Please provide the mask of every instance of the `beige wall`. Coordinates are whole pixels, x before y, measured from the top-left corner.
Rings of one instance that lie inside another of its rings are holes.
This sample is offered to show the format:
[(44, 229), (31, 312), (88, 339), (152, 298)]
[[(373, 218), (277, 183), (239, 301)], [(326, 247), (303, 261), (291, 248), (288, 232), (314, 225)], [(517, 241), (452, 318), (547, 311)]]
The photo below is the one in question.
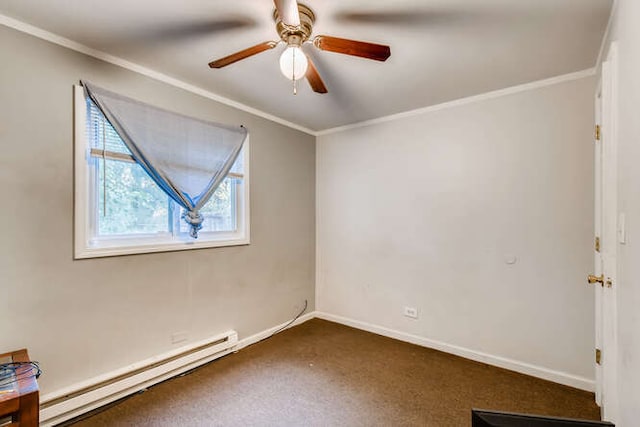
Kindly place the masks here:
[[(317, 310), (420, 337), (552, 371), (571, 382), (593, 385), (594, 307), (593, 290), (585, 285), (585, 274), (592, 269), (593, 209), (593, 155), (592, 134), (595, 79), (591, 77), (322, 136), (317, 140)], [(417, 307), (420, 317), (416, 320), (402, 316), (404, 306)]]
[[(170, 334), (187, 330), (192, 342), (234, 328), (242, 338), (289, 320), (308, 298), (310, 312), (314, 307), (315, 138), (159, 82), (0, 26), (0, 201), (0, 351), (25, 347), (42, 366), (41, 386), (44, 394), (171, 349)], [(185, 114), (230, 124), (243, 124), (251, 131), (251, 245), (246, 246), (73, 261), (73, 136), (72, 86), (84, 78), (104, 87)]]

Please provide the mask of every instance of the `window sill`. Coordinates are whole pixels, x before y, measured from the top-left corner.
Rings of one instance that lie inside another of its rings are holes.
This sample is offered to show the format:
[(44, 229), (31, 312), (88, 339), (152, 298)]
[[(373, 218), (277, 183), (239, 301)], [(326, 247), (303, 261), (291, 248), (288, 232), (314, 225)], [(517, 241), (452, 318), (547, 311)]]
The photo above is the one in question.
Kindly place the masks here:
[(163, 240), (148, 241), (127, 239), (127, 245), (123, 247), (122, 240), (114, 239), (100, 243), (94, 246), (87, 245), (76, 249), (73, 259), (84, 259), (125, 255), (157, 253), (160, 252), (168, 252), (197, 249), (249, 245), (251, 239), (244, 237), (240, 238), (232, 238), (220, 240), (169, 241)]

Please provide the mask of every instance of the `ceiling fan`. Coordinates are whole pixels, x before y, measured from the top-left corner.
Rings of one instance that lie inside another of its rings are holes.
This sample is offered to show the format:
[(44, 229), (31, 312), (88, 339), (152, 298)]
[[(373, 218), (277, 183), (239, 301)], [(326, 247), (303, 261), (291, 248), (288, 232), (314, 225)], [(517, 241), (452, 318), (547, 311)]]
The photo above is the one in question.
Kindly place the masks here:
[(294, 95), (297, 93), (297, 81), (303, 78), (307, 79), (313, 91), (319, 93), (328, 93), (327, 89), (310, 57), (302, 51), (301, 46), (305, 43), (311, 43), (319, 50), (338, 53), (385, 62), (390, 55), (390, 50), (389, 46), (322, 35), (317, 36), (310, 40), (315, 19), (315, 14), (308, 6), (298, 3), (294, 0), (274, 0), (275, 8), (273, 15), (277, 32), (281, 38), (281, 42), (271, 41), (264, 42), (208, 63), (210, 68), (221, 68), (259, 53), (275, 48), (278, 44), (283, 42), (287, 46), (280, 59), (280, 67), (283, 74), (293, 82)]

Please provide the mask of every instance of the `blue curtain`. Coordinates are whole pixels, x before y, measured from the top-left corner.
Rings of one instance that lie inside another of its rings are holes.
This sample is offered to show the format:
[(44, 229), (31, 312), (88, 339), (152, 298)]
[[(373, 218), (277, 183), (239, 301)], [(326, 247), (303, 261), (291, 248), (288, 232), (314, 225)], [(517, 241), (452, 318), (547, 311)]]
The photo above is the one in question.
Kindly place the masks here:
[(190, 236), (197, 239), (198, 231), (202, 226), (203, 217), (199, 212), (225, 178), (236, 160), (248, 135), (247, 129), (241, 126), (229, 126), (190, 117), (162, 109), (116, 94), (83, 81), (85, 93), (99, 108), (121, 138), (132, 154), (133, 158), (168, 196), (185, 209), (182, 217), (190, 226)]

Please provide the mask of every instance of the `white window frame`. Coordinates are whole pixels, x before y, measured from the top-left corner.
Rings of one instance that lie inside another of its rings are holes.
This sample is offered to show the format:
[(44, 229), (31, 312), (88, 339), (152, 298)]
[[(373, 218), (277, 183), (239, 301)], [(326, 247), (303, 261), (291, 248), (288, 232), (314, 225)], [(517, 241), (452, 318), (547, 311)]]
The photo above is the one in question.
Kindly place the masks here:
[(180, 238), (168, 233), (115, 237), (105, 237), (93, 241), (95, 222), (94, 206), (90, 201), (93, 169), (89, 165), (91, 147), (87, 135), (87, 110), (84, 89), (78, 85), (74, 85), (74, 258), (78, 259), (184, 250), (243, 245), (250, 245), (250, 185), (249, 172), (250, 146), (248, 137), (243, 146), (243, 162), (244, 168), (242, 184), (237, 183), (237, 205), (236, 232), (201, 232), (198, 239)]

